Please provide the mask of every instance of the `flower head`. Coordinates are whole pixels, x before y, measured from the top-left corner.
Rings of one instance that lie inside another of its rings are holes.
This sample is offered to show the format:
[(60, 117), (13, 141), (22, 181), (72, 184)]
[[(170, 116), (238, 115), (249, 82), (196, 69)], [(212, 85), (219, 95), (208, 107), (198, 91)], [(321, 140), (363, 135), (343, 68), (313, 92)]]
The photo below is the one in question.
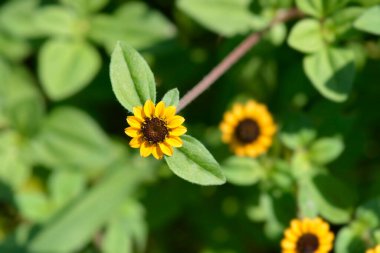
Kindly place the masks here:
[(284, 238), (281, 243), (282, 253), (327, 253), (331, 250), (333, 245), (334, 235), (329, 228), (329, 224), (325, 222), (320, 218), (310, 219), (306, 218), (302, 220), (296, 219), (291, 221), (290, 227), (286, 231), (285, 229)]
[(230, 144), (232, 150), (239, 156), (245, 156), (256, 157), (266, 152), (272, 143), (272, 138), (276, 130), (271, 114), (268, 111), (265, 105), (256, 102), (250, 99), (245, 105), (237, 103), (233, 106), (232, 110), (225, 113), (224, 118), (220, 125), (220, 128), (222, 132), (222, 141)]
[(377, 245), (377, 246), (371, 249), (369, 249), (365, 252), (368, 253), (380, 253), (380, 245)]
[(151, 100), (147, 100), (144, 106), (133, 107), (134, 116), (127, 116), (127, 122), (131, 126), (125, 129), (125, 133), (133, 139), (129, 143), (132, 148), (140, 148), (140, 153), (142, 157), (146, 157), (152, 154), (157, 159), (161, 159), (164, 155), (171, 156), (173, 153), (173, 147), (182, 147), (182, 141), (179, 136), (183, 135), (188, 130), (182, 125), (185, 120), (182, 116), (175, 115), (176, 107), (172, 106), (165, 107), (165, 103), (162, 101), (155, 106)]

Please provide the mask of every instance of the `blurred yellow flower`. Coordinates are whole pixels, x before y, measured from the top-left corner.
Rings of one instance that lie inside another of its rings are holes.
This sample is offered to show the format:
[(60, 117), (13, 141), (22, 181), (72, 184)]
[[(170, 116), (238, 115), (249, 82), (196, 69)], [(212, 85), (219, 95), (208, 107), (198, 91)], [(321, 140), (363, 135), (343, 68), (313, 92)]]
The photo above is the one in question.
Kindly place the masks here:
[(157, 159), (162, 159), (163, 155), (172, 156), (173, 154), (173, 147), (181, 147), (183, 143), (179, 136), (180, 136), (186, 133), (187, 129), (182, 125), (185, 120), (183, 117), (176, 115), (176, 106), (171, 106), (165, 107), (165, 103), (162, 101), (155, 106), (151, 100), (147, 100), (144, 106), (133, 107), (134, 116), (127, 116), (127, 122), (131, 126), (125, 129), (125, 133), (132, 138), (129, 144), (132, 148), (140, 148), (140, 155), (143, 157), (147, 157), (152, 154)]
[(243, 156), (256, 157), (266, 152), (272, 143), (272, 137), (276, 131), (276, 127), (274, 123), (271, 115), (268, 111), (266, 106), (250, 99), (245, 105), (237, 103), (232, 107), (232, 109), (224, 114), (224, 118), (220, 125), (220, 128), (222, 132), (222, 138), (223, 142), (228, 143), (236, 155)]
[(377, 245), (377, 246), (371, 249), (369, 249), (365, 252), (368, 253), (380, 253), (380, 245)]
[(284, 234), (284, 238), (281, 243), (282, 253), (327, 253), (331, 250), (333, 246), (334, 234), (329, 230), (329, 224), (318, 218), (310, 219), (306, 218), (301, 220), (297, 219), (292, 220), (289, 227)]

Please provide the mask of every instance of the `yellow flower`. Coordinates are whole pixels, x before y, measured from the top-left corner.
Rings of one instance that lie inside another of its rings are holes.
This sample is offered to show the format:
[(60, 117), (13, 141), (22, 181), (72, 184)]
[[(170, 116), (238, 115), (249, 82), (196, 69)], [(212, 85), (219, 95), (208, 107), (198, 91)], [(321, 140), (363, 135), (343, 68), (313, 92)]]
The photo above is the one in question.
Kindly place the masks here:
[(176, 115), (176, 106), (171, 106), (165, 107), (165, 103), (162, 101), (155, 106), (151, 100), (148, 100), (142, 108), (142, 106), (134, 107), (133, 110), (134, 116), (127, 116), (127, 122), (131, 126), (125, 129), (125, 133), (132, 138), (129, 144), (132, 148), (140, 148), (140, 155), (145, 158), (151, 154), (157, 159), (162, 159), (163, 155), (172, 156), (173, 154), (173, 147), (182, 147), (182, 140), (178, 137), (186, 133), (187, 129), (182, 124), (185, 120), (183, 117)]
[(371, 249), (369, 249), (365, 252), (368, 253), (380, 253), (380, 245), (377, 245), (377, 246)]
[(291, 220), (290, 227), (284, 232), (284, 238), (281, 243), (282, 253), (328, 253), (332, 249), (333, 245), (334, 235), (329, 228), (329, 224), (325, 222), (320, 218), (310, 219), (306, 218), (302, 220), (297, 219)]
[(268, 111), (266, 106), (251, 100), (244, 105), (237, 103), (232, 107), (232, 110), (225, 113), (224, 118), (220, 125), (220, 128), (222, 132), (222, 138), (223, 142), (228, 143), (236, 155), (243, 156), (256, 157), (266, 152), (272, 143), (272, 137), (276, 131), (276, 127), (274, 123), (271, 115)]

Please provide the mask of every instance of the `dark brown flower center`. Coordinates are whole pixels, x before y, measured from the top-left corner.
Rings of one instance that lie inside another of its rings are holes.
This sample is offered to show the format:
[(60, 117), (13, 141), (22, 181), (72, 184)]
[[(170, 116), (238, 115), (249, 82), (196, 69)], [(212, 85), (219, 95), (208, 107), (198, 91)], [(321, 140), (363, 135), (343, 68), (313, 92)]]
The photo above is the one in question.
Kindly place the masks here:
[(163, 142), (169, 133), (166, 123), (162, 120), (158, 118), (154, 117), (152, 118), (146, 118), (142, 125), (141, 130), (143, 134), (143, 138), (147, 141), (151, 143), (156, 143)]
[(248, 143), (252, 142), (257, 139), (260, 134), (260, 130), (258, 125), (257, 122), (251, 119), (245, 119), (241, 121), (240, 121), (235, 130), (235, 136), (238, 141), (245, 144)]
[(296, 249), (297, 247), (297, 253), (313, 253), (317, 250), (319, 246), (319, 242), (317, 237), (313, 234), (307, 233), (303, 235), (298, 239)]

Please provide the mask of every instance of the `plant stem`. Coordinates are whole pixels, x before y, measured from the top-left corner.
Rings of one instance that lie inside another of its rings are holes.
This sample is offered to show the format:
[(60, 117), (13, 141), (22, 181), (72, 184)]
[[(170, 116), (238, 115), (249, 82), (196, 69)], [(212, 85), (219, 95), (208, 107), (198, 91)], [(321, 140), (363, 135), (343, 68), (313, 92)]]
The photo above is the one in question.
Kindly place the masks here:
[(197, 84), (188, 92), (180, 99), (177, 111), (178, 112), (185, 108), (189, 104), (200, 95), (216, 81), (220, 77), (229, 69), (243, 56), (254, 46), (260, 41), (262, 37), (270, 28), (279, 23), (282, 23), (295, 18), (302, 16), (302, 13), (297, 9), (281, 10), (274, 19), (264, 28), (261, 31), (255, 32), (250, 35), (245, 39), (232, 51), (215, 67), (211, 71), (208, 75), (207, 75)]

